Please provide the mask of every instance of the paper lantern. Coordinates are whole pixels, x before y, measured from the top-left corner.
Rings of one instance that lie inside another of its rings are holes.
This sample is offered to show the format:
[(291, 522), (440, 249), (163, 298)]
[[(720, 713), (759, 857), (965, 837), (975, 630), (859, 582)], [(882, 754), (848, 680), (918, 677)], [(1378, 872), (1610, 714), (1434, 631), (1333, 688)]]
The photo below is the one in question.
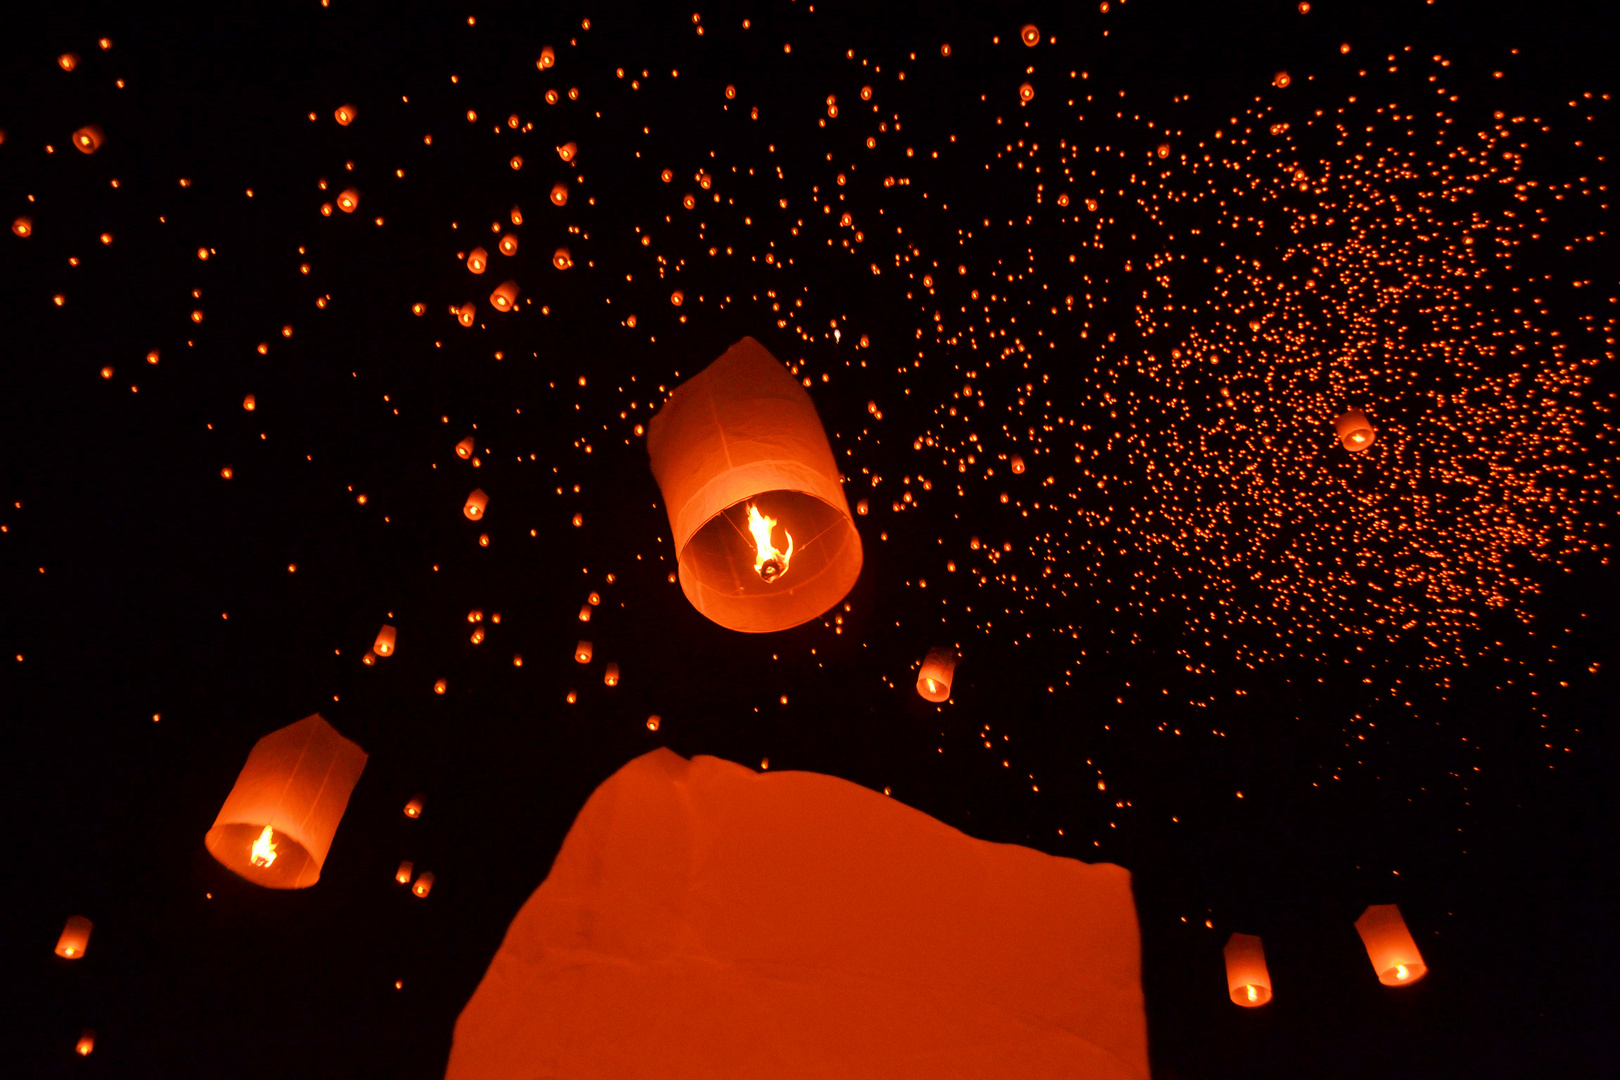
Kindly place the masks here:
[(436, 879), (433, 872), (424, 872), (417, 879), (411, 890), (417, 897), (424, 898), (428, 896)]
[(568, 247), (558, 247), (554, 253), (552, 261), (554, 266), (560, 270), (565, 270), (573, 266), (570, 253)]
[(512, 311), (516, 307), (519, 291), (519, 287), (515, 281), (507, 280), (498, 286), (490, 296), (490, 303), (497, 311), (504, 312)]
[(1025, 472), (1025, 463), (1019, 454), (1012, 454), (1010, 460), (1010, 466), (1013, 473), (1017, 474), (1021, 474)]
[(475, 438), (469, 435), (456, 444), (455, 449), (457, 456), (463, 459), (467, 459), (471, 457), (475, 449)]
[(629, 1076), (717, 1080), (1031, 1080), (1146, 1080), (1150, 1076), (1137, 921), (1126, 870), (974, 839), (880, 793), (830, 776), (790, 771), (758, 772), (734, 763), (658, 750), (631, 761), (594, 793), (576, 818), (545, 880), (523, 906), (455, 1026), (446, 1080), (620, 1080)]
[(342, 126), (346, 126), (354, 120), (357, 114), (356, 108), (353, 105), (347, 104), (339, 106), (334, 115), (337, 123)]
[(578, 618), (580, 622), (589, 622), (592, 615), (591, 607), (588, 603), (582, 605), (579, 611)]
[(488, 262), (488, 252), (480, 246), (468, 253), (466, 260), (466, 266), (469, 271), (475, 274), (482, 274), (486, 269)]
[(503, 236), (498, 245), (498, 249), (504, 256), (513, 256), (517, 252), (519, 245), (518, 237), (514, 234), (508, 234)]
[(1366, 450), (1375, 442), (1376, 432), (1364, 412), (1357, 410), (1349, 410), (1334, 420), (1335, 432), (1345, 449), (1353, 453)]
[(84, 956), (93, 926), (92, 921), (82, 916), (75, 915), (67, 919), (54, 951), (57, 955), (67, 959), (78, 959)]
[(75, 1046), (75, 1052), (81, 1056), (87, 1056), (93, 1052), (95, 1041), (95, 1033), (93, 1029), (86, 1028), (82, 1032)]
[(483, 517), (487, 506), (488, 496), (480, 489), (476, 489), (467, 497), (464, 507), (464, 515), (471, 520), (478, 520)]
[(476, 307), (470, 300), (455, 311), (458, 322), (464, 327), (471, 327), (475, 321)]
[(411, 798), (405, 805), (403, 811), (406, 816), (413, 819), (419, 818), (423, 812), (425, 804), (425, 795), (418, 793)]
[(1428, 970), (1396, 904), (1369, 906), (1355, 923), (1380, 982), (1388, 986), (1402, 986), (1418, 981)]
[(609, 662), (606, 666), (604, 674), (604, 684), (610, 687), (617, 686), (619, 682), (620, 674), (618, 664)]
[(862, 545), (841, 486), (840, 473), (814, 405), (799, 383), (753, 338), (744, 338), (698, 375), (678, 387), (648, 425), (647, 444), (651, 467), (664, 499), (671, 524), (682, 589), (696, 610), (720, 625), (743, 632), (774, 632), (812, 620), (843, 599), (858, 578), (863, 560)]
[(1026, 82), (1019, 86), (1019, 97), (1022, 103), (1027, 103), (1033, 99), (1035, 92), (1033, 87), (1030, 83)]
[(561, 160), (565, 162), (572, 162), (577, 154), (577, 145), (571, 141), (555, 148)]
[(1234, 932), (1223, 949), (1230, 997), (1235, 1004), (1246, 1007), (1258, 1007), (1270, 1001), (1272, 996), (1269, 974), (1265, 961), (1262, 940), (1257, 936)]
[(62, 70), (69, 72), (73, 71), (79, 65), (80, 57), (75, 53), (69, 52), (60, 55), (58, 58), (58, 63)]
[(1039, 44), (1041, 37), (1040, 32), (1036, 26), (1032, 24), (1028, 24), (1021, 28), (1020, 35), (1023, 43), (1031, 47)]
[(245, 411), (256, 411), (256, 397), (252, 394), (246, 394), (242, 404)]
[(360, 199), (360, 194), (356, 188), (347, 188), (338, 195), (336, 201), (337, 207), (346, 213), (352, 213), (357, 209)]
[(396, 882), (400, 884), (409, 884), (411, 880), (414, 867), (414, 864), (410, 861), (402, 861), (399, 865), (395, 875)]
[(374, 643), (373, 650), (379, 658), (394, 655), (396, 640), (396, 630), (394, 626), (385, 623), (380, 629)]
[(954, 670), (959, 658), (954, 648), (936, 647), (929, 650), (920, 668), (916, 685), (919, 695), (929, 702), (942, 703), (949, 699)]
[(592, 643), (589, 641), (582, 640), (577, 643), (574, 653), (575, 661), (581, 664), (588, 664), (592, 657)]
[(86, 154), (92, 154), (104, 143), (104, 134), (97, 125), (87, 125), (76, 130), (73, 134), (73, 142), (76, 148)]
[(555, 53), (551, 46), (544, 46), (537, 61), (537, 67), (542, 70), (547, 69), (553, 66), (555, 62)]
[(12, 226), (12, 231), (19, 237), (25, 238), (31, 235), (33, 226), (32, 218), (25, 215), (21, 215), (14, 219)]
[(319, 714), (312, 715), (258, 740), (206, 838), (207, 849), (224, 866), (251, 882), (270, 888), (304, 888), (316, 883), (350, 796), (369, 756), (356, 744), (342, 736)]

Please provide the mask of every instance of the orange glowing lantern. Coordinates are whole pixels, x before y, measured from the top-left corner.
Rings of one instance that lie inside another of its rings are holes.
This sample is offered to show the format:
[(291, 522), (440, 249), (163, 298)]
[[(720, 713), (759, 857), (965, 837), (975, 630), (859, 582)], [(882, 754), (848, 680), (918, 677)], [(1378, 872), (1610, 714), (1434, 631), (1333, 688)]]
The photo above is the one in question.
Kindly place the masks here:
[(1376, 432), (1364, 412), (1357, 410), (1349, 410), (1335, 419), (1334, 423), (1335, 433), (1346, 450), (1353, 453), (1364, 451), (1375, 442)]
[(604, 674), (604, 684), (610, 687), (617, 686), (619, 682), (620, 674), (618, 664), (609, 662), (606, 666)]
[(1371, 962), (1380, 982), (1388, 986), (1403, 986), (1420, 980), (1428, 970), (1396, 904), (1369, 906), (1357, 920), (1355, 926), (1366, 948)]
[(560, 207), (566, 205), (568, 198), (568, 189), (566, 184), (561, 181), (554, 185), (551, 191), (550, 197), (553, 204)]
[(467, 255), (466, 262), (467, 269), (474, 274), (482, 274), (488, 266), (488, 252), (481, 247), (476, 247)]
[(304, 719), (259, 739), (205, 839), (208, 850), (224, 866), (251, 882), (270, 888), (304, 888), (316, 883), (352, 791), (369, 757), (359, 746), (341, 735), (318, 713)]
[(591, 606), (587, 603), (582, 605), (579, 611), (578, 617), (580, 622), (589, 622), (592, 614)]
[(403, 812), (408, 817), (414, 819), (420, 818), (423, 812), (425, 804), (425, 795), (418, 793), (411, 798), (405, 805)]
[(344, 104), (337, 108), (334, 115), (337, 123), (342, 126), (346, 126), (354, 120), (357, 114), (356, 108), (350, 104)]
[(374, 643), (373, 650), (378, 657), (387, 657), (394, 654), (396, 645), (396, 627), (385, 623), (379, 630)]
[(471, 520), (480, 520), (484, 515), (487, 507), (488, 497), (481, 489), (475, 489), (466, 499), (463, 510), (466, 517)]
[(455, 449), (457, 456), (465, 460), (471, 457), (475, 449), (475, 441), (473, 436), (467, 436), (456, 444)]
[(412, 887), (413, 894), (420, 898), (424, 898), (428, 896), (436, 879), (435, 875), (431, 872), (424, 872), (417, 878), (416, 882)]
[(1021, 474), (1025, 472), (1025, 463), (1019, 454), (1012, 454), (1010, 460), (1010, 466), (1013, 473), (1017, 474)]
[(1032, 24), (1027, 24), (1021, 29), (1020, 34), (1021, 39), (1026, 46), (1032, 47), (1040, 43), (1041, 37), (1040, 32), (1036, 26)]
[(1291, 76), (1285, 71), (1279, 71), (1274, 75), (1273, 82), (1274, 87), (1279, 88), (1285, 88), (1289, 86), (1291, 82)]
[(537, 61), (537, 67), (542, 70), (547, 69), (553, 66), (555, 62), (555, 54), (553, 49), (549, 45), (542, 48), (539, 58)]
[(868, 500), (862, 499), (857, 501), (856, 508), (856, 513), (861, 516), (867, 515), (869, 511)]
[(554, 253), (552, 261), (554, 266), (560, 270), (565, 270), (573, 266), (570, 253), (568, 247), (558, 247)]
[(517, 236), (513, 234), (508, 234), (502, 238), (498, 245), (498, 249), (503, 255), (510, 256), (515, 255), (518, 249), (519, 243)]
[(81, 1056), (87, 1056), (93, 1052), (95, 1041), (95, 1033), (93, 1029), (86, 1028), (82, 1032), (75, 1046), (75, 1052)]
[(577, 643), (574, 653), (575, 661), (581, 664), (588, 664), (592, 657), (593, 650), (591, 641), (582, 640)]
[(577, 155), (578, 150), (577, 145), (571, 141), (555, 148), (561, 160), (565, 162), (572, 162)]
[(1032, 84), (1025, 82), (1020, 85), (1019, 90), (1019, 97), (1021, 102), (1026, 103), (1030, 102), (1033, 98), (1035, 94)]
[(490, 303), (497, 311), (508, 312), (515, 309), (519, 292), (519, 287), (514, 280), (507, 280), (498, 286), (490, 295)]
[(60, 55), (58, 58), (58, 63), (62, 70), (69, 72), (75, 70), (79, 63), (80, 59), (77, 53), (68, 52)]
[(395, 875), (395, 881), (400, 884), (410, 884), (414, 868), (414, 864), (410, 861), (402, 861), (399, 865)]
[(844, 597), (859, 576), (864, 554), (825, 432), (809, 395), (769, 352), (752, 338), (744, 338), (698, 375), (678, 387), (648, 426), (647, 443), (651, 466), (670, 516), (682, 589), (697, 611), (723, 626), (745, 632), (771, 632), (796, 626), (821, 614)]
[(931, 703), (942, 703), (949, 700), (954, 671), (959, 658), (956, 650), (946, 647), (935, 647), (930, 649), (920, 667), (916, 687), (920, 696)]
[(12, 231), (19, 237), (25, 238), (31, 235), (33, 223), (31, 217), (25, 215), (15, 218), (12, 224)]
[(87, 125), (76, 130), (73, 134), (73, 143), (77, 149), (86, 154), (93, 154), (104, 143), (104, 134), (97, 125)]
[(1273, 997), (1261, 937), (1234, 932), (1223, 949), (1230, 997), (1235, 1004), (1246, 1007), (1257, 1007), (1268, 1003)]
[(471, 327), (475, 321), (476, 311), (475, 303), (469, 302), (463, 304), (460, 308), (455, 310), (457, 321), (464, 327)]
[(92, 921), (82, 916), (75, 915), (67, 919), (54, 951), (57, 955), (67, 959), (78, 959), (84, 956), (93, 926)]
[(357, 209), (360, 199), (360, 194), (357, 189), (347, 188), (338, 195), (336, 202), (337, 207), (346, 213), (352, 213)]
[(245, 411), (256, 411), (256, 396), (252, 394), (246, 394), (243, 400), (242, 405)]

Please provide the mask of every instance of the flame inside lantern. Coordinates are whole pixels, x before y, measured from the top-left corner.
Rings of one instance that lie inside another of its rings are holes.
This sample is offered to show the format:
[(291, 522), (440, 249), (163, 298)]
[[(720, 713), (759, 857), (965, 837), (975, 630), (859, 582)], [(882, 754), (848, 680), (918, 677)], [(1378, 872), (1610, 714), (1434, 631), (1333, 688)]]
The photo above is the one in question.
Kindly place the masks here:
[(748, 507), (748, 525), (753, 538), (756, 550), (754, 569), (767, 584), (772, 583), (787, 572), (793, 551), (793, 537), (784, 530), (788, 545), (785, 552), (773, 547), (771, 535), (777, 523), (776, 519), (762, 515), (754, 504), (750, 503)]
[(272, 827), (267, 824), (251, 847), (251, 864), (257, 867), (268, 867), (272, 865), (277, 857), (276, 846), (272, 841)]

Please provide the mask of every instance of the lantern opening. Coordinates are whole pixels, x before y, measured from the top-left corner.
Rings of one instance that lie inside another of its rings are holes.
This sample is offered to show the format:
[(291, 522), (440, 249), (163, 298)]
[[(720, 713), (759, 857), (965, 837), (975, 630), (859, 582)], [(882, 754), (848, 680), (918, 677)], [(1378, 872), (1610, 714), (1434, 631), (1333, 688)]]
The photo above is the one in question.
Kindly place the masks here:
[(277, 857), (277, 851), (272, 839), (272, 827), (267, 824), (251, 846), (250, 861), (255, 867), (270, 867), (275, 861)]
[(762, 515), (754, 503), (750, 502), (748, 506), (748, 526), (756, 549), (754, 569), (767, 584), (771, 584), (787, 572), (794, 547), (792, 535), (783, 530), (788, 545), (785, 552), (775, 548), (772, 539), (772, 531), (778, 524), (777, 519)]

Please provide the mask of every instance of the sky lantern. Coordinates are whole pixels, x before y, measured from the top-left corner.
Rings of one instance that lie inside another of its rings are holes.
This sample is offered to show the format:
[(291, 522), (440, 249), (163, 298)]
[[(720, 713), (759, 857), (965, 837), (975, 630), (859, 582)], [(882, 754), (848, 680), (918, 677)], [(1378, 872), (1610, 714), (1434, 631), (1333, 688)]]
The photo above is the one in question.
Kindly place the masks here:
[(591, 641), (581, 640), (577, 643), (574, 653), (575, 661), (581, 664), (588, 664), (592, 657), (593, 649)]
[(338, 208), (346, 213), (352, 213), (357, 209), (360, 198), (360, 194), (356, 188), (346, 188), (337, 196), (336, 203)]
[(413, 894), (421, 899), (428, 896), (436, 879), (433, 872), (424, 872), (417, 878), (416, 882), (412, 887)]
[(95, 1041), (95, 1033), (93, 1029), (85, 1028), (75, 1045), (75, 1052), (80, 1056), (87, 1056), (93, 1052)]
[(316, 883), (337, 828), (369, 755), (342, 735), (317, 713), (259, 739), (205, 839), (208, 850), (224, 866), (251, 882), (270, 888), (304, 888)]
[(1033, 24), (1027, 24), (1020, 30), (1020, 35), (1021, 39), (1026, 46), (1032, 47), (1039, 44), (1041, 37), (1040, 30)]
[(337, 123), (342, 126), (346, 126), (354, 120), (357, 114), (356, 108), (350, 104), (345, 104), (338, 107), (335, 112), (334, 116)]
[(555, 53), (551, 46), (544, 46), (537, 61), (537, 67), (542, 70), (551, 68), (555, 63)]
[(572, 162), (576, 156), (578, 151), (577, 145), (571, 141), (557, 147), (556, 150), (561, 160), (565, 162)]
[(57, 955), (67, 959), (80, 959), (85, 953), (93, 926), (92, 921), (86, 917), (75, 915), (67, 919), (54, 951)]
[(604, 673), (604, 684), (610, 687), (617, 686), (619, 682), (620, 676), (619, 666), (615, 663), (610, 662), (606, 665)]
[(565, 270), (573, 266), (570, 253), (568, 247), (558, 247), (555, 251), (552, 260), (554, 266), (560, 270)]
[(470, 301), (465, 303), (455, 310), (457, 321), (464, 327), (471, 327), (475, 321), (476, 313), (476, 305)]
[(385, 623), (380, 629), (374, 643), (373, 650), (379, 658), (393, 655), (396, 643), (396, 627)]
[(497, 311), (508, 312), (515, 309), (519, 292), (519, 287), (514, 280), (507, 280), (499, 285), (490, 295), (490, 303)]
[(916, 685), (919, 695), (929, 702), (942, 703), (949, 699), (955, 667), (958, 661), (958, 655), (955, 649), (947, 647), (935, 647), (930, 649), (920, 667)]
[(422, 815), (425, 804), (425, 795), (419, 793), (412, 796), (405, 805), (403, 811), (408, 818), (417, 819)]
[(1234, 932), (1223, 949), (1230, 997), (1235, 1004), (1246, 1007), (1257, 1007), (1270, 1002), (1272, 995), (1269, 973), (1265, 961), (1262, 941), (1259, 936)]
[(566, 183), (562, 182), (558, 182), (553, 187), (550, 194), (550, 197), (553, 204), (560, 207), (566, 205), (568, 198), (568, 189)]
[(466, 499), (463, 510), (466, 517), (471, 520), (480, 520), (484, 515), (489, 497), (480, 489), (475, 489)]
[(58, 63), (62, 70), (69, 72), (75, 70), (81, 60), (77, 53), (68, 52), (58, 56)]
[(1388, 986), (1402, 986), (1418, 981), (1426, 974), (1427, 968), (1396, 904), (1370, 905), (1357, 920), (1355, 926), (1366, 948), (1371, 962), (1380, 982)]
[(469, 271), (475, 274), (482, 274), (488, 266), (488, 253), (483, 247), (476, 247), (466, 256), (466, 266)]
[(33, 226), (31, 217), (24, 215), (16, 217), (12, 224), (12, 231), (19, 237), (25, 238), (31, 235)]
[(1011, 471), (1015, 474), (1022, 474), (1025, 470), (1025, 463), (1019, 454), (1013, 454), (1010, 458), (1010, 463)]
[(410, 884), (413, 873), (414, 865), (411, 861), (406, 860), (400, 862), (395, 875), (395, 881), (400, 884)]
[(580, 622), (589, 622), (591, 618), (592, 612), (591, 605), (583, 603), (579, 611), (578, 618)]
[(1035, 92), (1032, 84), (1025, 82), (1019, 86), (1019, 98), (1022, 103), (1028, 103), (1033, 99)]
[(753, 338), (744, 338), (698, 375), (677, 387), (647, 427), (649, 461), (670, 517), (682, 589), (697, 611), (723, 626), (745, 632), (775, 632), (809, 621), (843, 599), (860, 574), (863, 552), (827, 437), (809, 395), (775, 358)]
[(498, 249), (500, 253), (506, 256), (511, 256), (516, 254), (519, 244), (518, 237), (514, 234), (508, 234), (501, 239), (498, 245)]
[(1334, 420), (1335, 433), (1346, 450), (1353, 453), (1364, 451), (1373, 444), (1376, 438), (1376, 432), (1364, 412), (1357, 410), (1349, 410)]
[(86, 154), (93, 154), (104, 143), (104, 134), (98, 126), (92, 124), (77, 129), (73, 134), (73, 143), (77, 149)]
[(457, 443), (455, 447), (455, 452), (460, 459), (469, 459), (473, 455), (475, 448), (475, 441), (474, 437), (469, 435)]

